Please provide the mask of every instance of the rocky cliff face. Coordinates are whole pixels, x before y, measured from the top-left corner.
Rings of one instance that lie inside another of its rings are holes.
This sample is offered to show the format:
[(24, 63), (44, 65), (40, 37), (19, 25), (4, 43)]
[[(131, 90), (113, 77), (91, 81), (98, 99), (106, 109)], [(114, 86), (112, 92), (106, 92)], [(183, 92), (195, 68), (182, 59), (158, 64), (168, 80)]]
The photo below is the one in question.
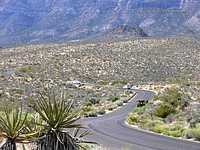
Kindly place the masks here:
[(146, 34), (150, 36), (171, 36), (183, 34), (193, 34), (200, 30), (199, 11), (200, 5), (200, 1), (196, 0), (151, 0), (76, 0), (4, 0), (0, 0), (0, 45), (9, 45), (23, 43), (27, 43), (55, 41), (60, 41), (89, 38), (96, 35), (103, 34), (122, 25), (128, 26), (137, 30), (141, 30)]
[(196, 0), (182, 0), (181, 7), (186, 13), (187, 11), (187, 19), (185, 23), (185, 24), (191, 31), (199, 33), (197, 32), (200, 32), (200, 1)]

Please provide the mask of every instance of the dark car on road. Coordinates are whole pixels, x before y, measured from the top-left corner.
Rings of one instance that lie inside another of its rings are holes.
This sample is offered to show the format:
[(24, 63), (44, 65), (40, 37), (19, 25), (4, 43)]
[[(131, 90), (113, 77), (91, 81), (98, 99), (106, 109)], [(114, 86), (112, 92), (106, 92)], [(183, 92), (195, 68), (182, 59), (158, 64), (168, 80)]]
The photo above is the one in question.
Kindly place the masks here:
[(137, 107), (141, 107), (145, 106), (148, 102), (148, 100), (140, 99), (142, 100), (138, 100)]

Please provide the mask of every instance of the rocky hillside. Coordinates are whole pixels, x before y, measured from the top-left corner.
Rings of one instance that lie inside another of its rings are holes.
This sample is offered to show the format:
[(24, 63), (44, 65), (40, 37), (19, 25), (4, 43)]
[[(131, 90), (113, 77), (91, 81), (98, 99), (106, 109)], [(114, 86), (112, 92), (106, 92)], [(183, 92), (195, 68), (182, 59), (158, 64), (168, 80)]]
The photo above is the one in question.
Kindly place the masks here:
[[(31, 43), (50, 42), (71, 40), (84, 39), (101, 35), (105, 35), (108, 32), (122, 25), (128, 26), (138, 31), (142, 30), (145, 35), (154, 36), (195, 35), (200, 31), (200, 24), (199, 13), (200, 1), (196, 0), (154, 0), (152, 1), (142, 0), (86, 0), (45, 0), (0, 0), (0, 46), (6, 46), (24, 43)], [(135, 37), (135, 33), (130, 35)], [(137, 36), (141, 35), (136, 34)]]
[(44, 45), (33, 45), (0, 50), (0, 85), (3, 87), (16, 86), (19, 84), (25, 84), (26, 86), (37, 81), (37, 80), (52, 79), (62, 83), (64, 83), (69, 80), (77, 80), (91, 82), (95, 82), (99, 80), (108, 81), (129, 81), (134, 83), (164, 81), (170, 78), (181, 77), (186, 77), (187, 79), (198, 80), (200, 79), (200, 46), (196, 40), (183, 38), (178, 39), (174, 38), (166, 39), (140, 39), (112, 42), (94, 43), (66, 44)]

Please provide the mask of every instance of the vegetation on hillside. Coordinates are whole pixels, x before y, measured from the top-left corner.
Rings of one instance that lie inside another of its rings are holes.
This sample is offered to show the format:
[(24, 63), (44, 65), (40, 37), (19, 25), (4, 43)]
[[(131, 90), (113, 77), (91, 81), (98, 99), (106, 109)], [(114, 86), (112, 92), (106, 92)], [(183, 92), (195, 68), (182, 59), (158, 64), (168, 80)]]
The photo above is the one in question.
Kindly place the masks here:
[(144, 106), (140, 107), (138, 107), (131, 112), (128, 117), (127, 121), (130, 125), (134, 125), (144, 129), (174, 137), (193, 138), (197, 140), (199, 140), (200, 138), (198, 132), (200, 128), (199, 124), (200, 124), (199, 116), (198, 114), (199, 110), (200, 109), (193, 105), (196, 103), (199, 107), (199, 101), (190, 97), (189, 89), (192, 87), (197, 86), (193, 84), (189, 85), (185, 84), (181, 86), (179, 87), (181, 88), (174, 88), (166, 89), (164, 92), (160, 93), (153, 98), (149, 103)]

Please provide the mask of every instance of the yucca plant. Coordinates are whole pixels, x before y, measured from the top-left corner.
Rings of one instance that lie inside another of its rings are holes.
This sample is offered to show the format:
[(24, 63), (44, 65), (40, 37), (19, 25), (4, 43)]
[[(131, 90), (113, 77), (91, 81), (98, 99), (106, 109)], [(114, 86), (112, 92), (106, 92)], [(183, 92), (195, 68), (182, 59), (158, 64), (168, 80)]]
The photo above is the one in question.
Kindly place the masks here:
[(24, 113), (21, 106), (20, 108), (16, 106), (17, 107), (9, 106), (7, 105), (6, 107), (2, 107), (1, 109), (0, 122), (0, 126), (1, 136), (6, 139), (7, 139), (7, 143), (10, 143), (12, 147), (13, 150), (16, 150), (16, 143), (21, 143), (28, 142), (36, 133), (31, 130), (28, 129), (25, 124), (27, 123), (27, 121), (28, 113)]
[(87, 130), (80, 130), (80, 128), (76, 129), (75, 129), (73, 133), (73, 137), (77, 144), (78, 144), (79, 148), (81, 148), (81, 150), (87, 150), (88, 149), (87, 144), (91, 144), (96, 145), (98, 144), (95, 142), (87, 141), (82, 139), (86, 136), (91, 135), (91, 134), (92, 133)]
[(79, 143), (80, 141), (76, 139), (78, 138), (73, 137), (71, 133), (73, 133), (70, 131), (74, 129), (78, 129), (82, 128), (81, 124), (77, 123), (80, 118), (80, 111), (74, 109), (73, 107), (73, 103), (71, 100), (70, 102), (66, 100), (66, 94), (61, 89), (61, 91), (54, 88), (49, 88), (43, 92), (38, 94), (38, 98), (37, 100), (33, 102), (32, 108), (37, 112), (43, 121), (43, 123), (39, 124), (45, 128), (44, 133), (46, 141), (46, 149), (53, 150), (67, 150), (69, 149), (74, 150), (79, 149)]

